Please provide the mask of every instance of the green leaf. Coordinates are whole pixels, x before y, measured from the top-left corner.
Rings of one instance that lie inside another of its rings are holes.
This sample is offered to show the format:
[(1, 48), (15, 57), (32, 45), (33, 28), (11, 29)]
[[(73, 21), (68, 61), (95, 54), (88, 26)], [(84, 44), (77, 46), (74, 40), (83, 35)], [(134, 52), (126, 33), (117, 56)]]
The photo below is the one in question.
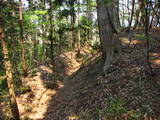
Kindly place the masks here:
[(34, 11), (34, 13), (38, 15), (43, 15), (47, 13), (46, 9), (45, 11), (39, 10)]
[(40, 18), (36, 15), (33, 15), (29, 17), (31, 18), (29, 19), (34, 20), (38, 20)]
[(38, 15), (43, 15), (47, 13), (47, 11), (45, 10), (37, 10), (33, 12)]
[(2, 85), (3, 80), (1, 78), (0, 81), (0, 85)]

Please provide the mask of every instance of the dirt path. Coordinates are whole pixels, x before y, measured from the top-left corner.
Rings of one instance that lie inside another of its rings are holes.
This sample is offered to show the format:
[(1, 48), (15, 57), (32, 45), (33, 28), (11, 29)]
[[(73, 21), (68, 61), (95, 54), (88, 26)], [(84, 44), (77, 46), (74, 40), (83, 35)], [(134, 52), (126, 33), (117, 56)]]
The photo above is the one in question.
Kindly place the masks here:
[[(102, 71), (103, 66), (103, 62), (99, 56), (100, 55), (94, 56), (93, 61), (88, 63), (85, 67), (80, 67), (83, 61), (77, 62), (75, 55), (75, 53), (69, 52), (61, 55), (60, 58), (56, 57), (56, 70), (59, 74), (61, 78), (57, 80), (57, 87), (53, 89), (49, 89), (46, 85), (52, 86), (53, 80), (55, 77), (52, 70), (52, 66), (49, 64), (44, 65), (40, 65), (32, 70), (27, 78), (23, 79), (24, 84), (30, 86), (32, 92), (28, 92), (17, 97), (21, 116), (24, 117), (29, 118), (29, 120), (96, 120), (100, 119), (103, 120), (107, 120), (106, 110), (108, 109), (108, 104), (107, 100), (111, 98), (119, 98), (123, 100), (128, 110), (133, 111), (140, 110), (145, 112), (142, 114), (147, 114), (150, 112), (151, 116), (156, 120), (160, 120), (160, 108), (159, 110), (160, 102), (160, 60), (160, 48), (159, 50), (160, 42), (159, 34), (157, 31), (153, 31), (152, 40), (156, 40), (152, 46), (150, 53), (150, 60), (155, 76), (149, 76), (148, 68), (146, 64), (146, 60), (144, 44), (145, 42), (140, 39), (136, 37), (133, 39), (131, 44), (128, 48), (129, 41), (125, 34), (121, 37), (124, 47), (121, 52), (120, 57), (114, 64), (114, 67), (105, 75)], [(67, 79), (63, 80), (67, 77)]]
[[(56, 73), (57, 71), (61, 79), (57, 80), (56, 79), (56, 84), (55, 89), (54, 87), (53, 83), (56, 76), (53, 76), (54, 74), (52, 70), (52, 66), (51, 64), (41, 65), (31, 70), (27, 78), (22, 78), (23, 83), (25, 86), (29, 86), (31, 90), (32, 91), (21, 95), (20, 95), (17, 97), (19, 110), (20, 110), (20, 114), (22, 117), (23, 118), (28, 118), (31, 120), (42, 120), (45, 118), (45, 114), (49, 106), (48, 106), (50, 102), (52, 99), (52, 97), (56, 95), (58, 91), (64, 87), (63, 79), (68, 76), (77, 71), (82, 63), (82, 61), (78, 62), (76, 60), (76, 52), (74, 51), (72, 51), (61, 54), (58, 58), (58, 55), (55, 59), (55, 63), (56, 65), (55, 67)], [(82, 50), (82, 52), (85, 52), (86, 49), (87, 52), (85, 53), (81, 53), (84, 54), (89, 54), (90, 51), (87, 51), (88, 48)], [(49, 89), (48, 86), (52, 87), (53, 89)]]
[[(47, 78), (47, 75), (52, 74), (52, 70), (50, 68), (43, 65), (42, 65), (37, 68), (38, 71), (34, 75), (23, 79), (23, 81), (26, 86), (30, 86), (31, 92), (23, 94), (18, 97), (18, 106), (20, 110), (20, 114), (23, 116), (28, 118), (32, 120), (39, 120), (44, 119), (44, 113), (46, 112), (48, 103), (52, 96), (56, 94), (56, 90), (52, 89), (48, 89), (44, 84), (44, 79), (43, 81), (42, 76), (46, 75)], [(36, 71), (35, 69), (34, 71)]]

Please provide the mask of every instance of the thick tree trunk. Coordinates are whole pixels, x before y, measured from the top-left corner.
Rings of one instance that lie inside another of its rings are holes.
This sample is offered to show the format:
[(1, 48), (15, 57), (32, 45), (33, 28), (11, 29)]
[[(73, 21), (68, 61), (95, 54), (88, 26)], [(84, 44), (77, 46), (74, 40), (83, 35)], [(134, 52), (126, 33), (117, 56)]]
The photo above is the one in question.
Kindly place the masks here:
[(140, 9), (136, 10), (136, 13), (135, 18), (136, 16), (135, 21), (134, 28), (132, 29), (136, 29), (139, 22), (139, 17), (140, 11), (138, 10)]
[(111, 25), (112, 23), (111, 24), (111, 19), (108, 13), (110, 12), (108, 11), (112, 9), (112, 5), (111, 3), (107, 3), (107, 4), (103, 1), (105, 0), (97, 0), (97, 13), (98, 19), (99, 31), (101, 46), (103, 54), (106, 58), (104, 68), (104, 72), (106, 72), (106, 71), (110, 66), (112, 61), (113, 53), (114, 55), (113, 48), (114, 43), (113, 34), (113, 26)]
[(0, 38), (2, 49), (4, 60), (4, 67), (6, 71), (6, 78), (9, 91), (10, 99), (11, 110), (13, 115), (13, 119), (16, 120), (20, 120), (19, 116), (19, 112), (17, 104), (16, 97), (14, 90), (14, 86), (12, 74), (12, 66), (9, 59), (8, 55), (8, 51), (7, 47), (6, 42), (4, 39), (3, 27), (1, 26), (2, 24), (2, 19), (0, 15)]
[(27, 74), (27, 69), (26, 65), (25, 54), (24, 41), (23, 28), (23, 23), (22, 10), (22, 2), (23, 1), (19, 0), (19, 20), (20, 34), (20, 41), (22, 49), (21, 58), (22, 56), (22, 63), (23, 75), (26, 76)]
[(146, 47), (147, 51), (146, 55), (146, 59), (150, 72), (151, 75), (153, 75), (153, 71), (150, 63), (150, 56), (149, 47), (150, 49), (149, 40), (149, 28), (148, 30), (149, 24), (149, 13), (148, 15), (149, 11), (148, 13), (149, 8), (149, 4), (147, 0), (146, 1), (145, 0), (146, 4), (144, 8), (145, 8), (145, 28), (146, 42)]

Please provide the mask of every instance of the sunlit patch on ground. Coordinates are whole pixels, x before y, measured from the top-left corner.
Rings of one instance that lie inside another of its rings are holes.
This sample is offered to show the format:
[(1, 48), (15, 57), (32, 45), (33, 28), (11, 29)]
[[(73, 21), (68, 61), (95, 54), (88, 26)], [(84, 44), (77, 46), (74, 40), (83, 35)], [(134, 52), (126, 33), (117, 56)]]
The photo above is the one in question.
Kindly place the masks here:
[(64, 87), (64, 83), (60, 81), (57, 81), (58, 88), (63, 88)]
[(134, 71), (136, 71), (134, 72), (140, 71), (141, 67), (135, 66), (129, 70)]
[(48, 66), (41, 65), (39, 68), (42, 70), (47, 72), (48, 73), (52, 73), (52, 72), (51, 68), (47, 67)]
[(152, 63), (157, 65), (160, 66), (160, 59), (155, 59), (157, 60), (153, 60), (151, 61)]
[(160, 54), (158, 53), (150, 53), (151, 60), (150, 61), (155, 65), (160, 66)]
[[(32, 74), (34, 73), (34, 76), (30, 75), (29, 76), (31, 77), (23, 78), (23, 82), (26, 83), (24, 84), (30, 86), (31, 90), (31, 92), (23, 94), (17, 97), (18, 106), (20, 111), (20, 114), (22, 118), (27, 118), (35, 120), (39, 119), (43, 119), (48, 107), (48, 104), (52, 98), (52, 96), (56, 94), (56, 90), (52, 89), (47, 89), (44, 83), (48, 80), (52, 81), (52, 77), (49, 76), (52, 74), (52, 69), (49, 67), (45, 65), (41, 65), (35, 69), (29, 72)], [(58, 82), (58, 88), (62, 88), (64, 85), (60, 82)]]
[[(69, 72), (71, 74), (76, 71), (80, 68), (81, 62), (80, 63), (76, 61), (76, 52), (72, 51), (59, 55), (61, 56), (59, 57), (57, 57), (57, 59), (55, 67), (57, 71), (54, 73), (52, 69), (52, 65), (51, 64), (43, 65), (38, 66), (29, 72), (30, 73), (28, 77), (27, 78), (23, 78), (24, 85), (27, 85), (31, 87), (31, 92), (24, 94), (23, 94), (18, 97), (17, 97), (19, 109), (20, 109), (20, 114), (22, 118), (25, 118), (26, 117), (30, 119), (36, 120), (41, 119), (41, 120), (45, 118), (45, 113), (47, 112), (47, 108), (49, 108), (49, 104), (52, 99), (53, 95), (54, 97), (58, 91), (64, 87), (64, 84), (60, 75), (61, 73), (64, 78), (65, 74), (67, 77)], [(69, 120), (76, 120), (80, 119), (77, 117), (79, 116), (73, 115), (66, 118)], [(89, 51), (85, 50), (81, 51), (85, 53), (83, 54), (88, 54)], [(70, 69), (65, 71), (64, 70), (65, 68)], [(58, 71), (59, 69), (59, 72), (56, 72)]]
[(72, 115), (68, 117), (68, 120), (79, 120), (79, 117), (76, 115)]
[(133, 39), (133, 40), (130, 41), (129, 38), (125, 37), (120, 37), (120, 39), (123, 45), (134, 44), (138, 44), (142, 43), (142, 41)]
[(156, 57), (160, 57), (160, 54), (156, 53), (150, 53), (150, 56)]
[[(10, 105), (9, 102), (4, 103), (0, 101), (0, 116), (0, 120), (4, 120), (2, 119), (7, 116), (7, 117), (11, 117), (11, 110), (9, 109)], [(5, 98), (1, 98), (2, 96), (0, 96), (0, 99), (1, 100)], [(5, 99), (8, 99), (7, 96)], [(5, 108), (6, 109), (1, 109), (1, 108)]]

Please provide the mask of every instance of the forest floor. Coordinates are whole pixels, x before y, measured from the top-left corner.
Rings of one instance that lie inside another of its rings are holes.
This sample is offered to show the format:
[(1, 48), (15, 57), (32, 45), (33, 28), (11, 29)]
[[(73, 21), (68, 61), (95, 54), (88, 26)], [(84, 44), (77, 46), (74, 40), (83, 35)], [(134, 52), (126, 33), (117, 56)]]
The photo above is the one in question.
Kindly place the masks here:
[[(31, 70), (27, 78), (23, 78), (23, 84), (30, 86), (31, 91), (17, 96), (18, 102), (18, 106), (20, 110), (20, 115), (24, 118), (31, 120), (109, 120), (121, 118), (121, 120), (130, 120), (126, 117), (131, 117), (131, 120), (142, 120), (148, 116), (152, 118), (145, 120), (160, 120), (160, 49), (160, 36), (159, 38), (160, 30), (155, 28), (150, 34), (150, 42), (151, 46), (150, 51), (150, 58), (151, 66), (154, 74), (155, 75), (151, 76), (149, 70), (146, 60), (146, 52), (144, 36), (143, 34), (138, 34), (142, 31), (135, 31), (131, 43), (128, 47), (129, 41), (126, 33), (121, 34), (119, 38), (122, 42), (123, 46), (121, 52), (117, 61), (113, 63), (113, 67), (109, 70), (107, 74), (103, 74), (103, 64), (104, 62), (101, 58), (101, 54), (97, 53), (93, 55), (91, 53), (91, 49), (88, 47), (81, 50), (83, 57), (83, 59), (78, 59), (77, 60), (76, 51), (64, 53), (54, 59), (56, 63), (55, 71), (51, 70), (53, 66), (49, 62), (45, 64), (40, 65)], [(5, 104), (1, 102), (0, 107), (4, 109)], [(8, 112), (2, 110), (4, 114)]]

